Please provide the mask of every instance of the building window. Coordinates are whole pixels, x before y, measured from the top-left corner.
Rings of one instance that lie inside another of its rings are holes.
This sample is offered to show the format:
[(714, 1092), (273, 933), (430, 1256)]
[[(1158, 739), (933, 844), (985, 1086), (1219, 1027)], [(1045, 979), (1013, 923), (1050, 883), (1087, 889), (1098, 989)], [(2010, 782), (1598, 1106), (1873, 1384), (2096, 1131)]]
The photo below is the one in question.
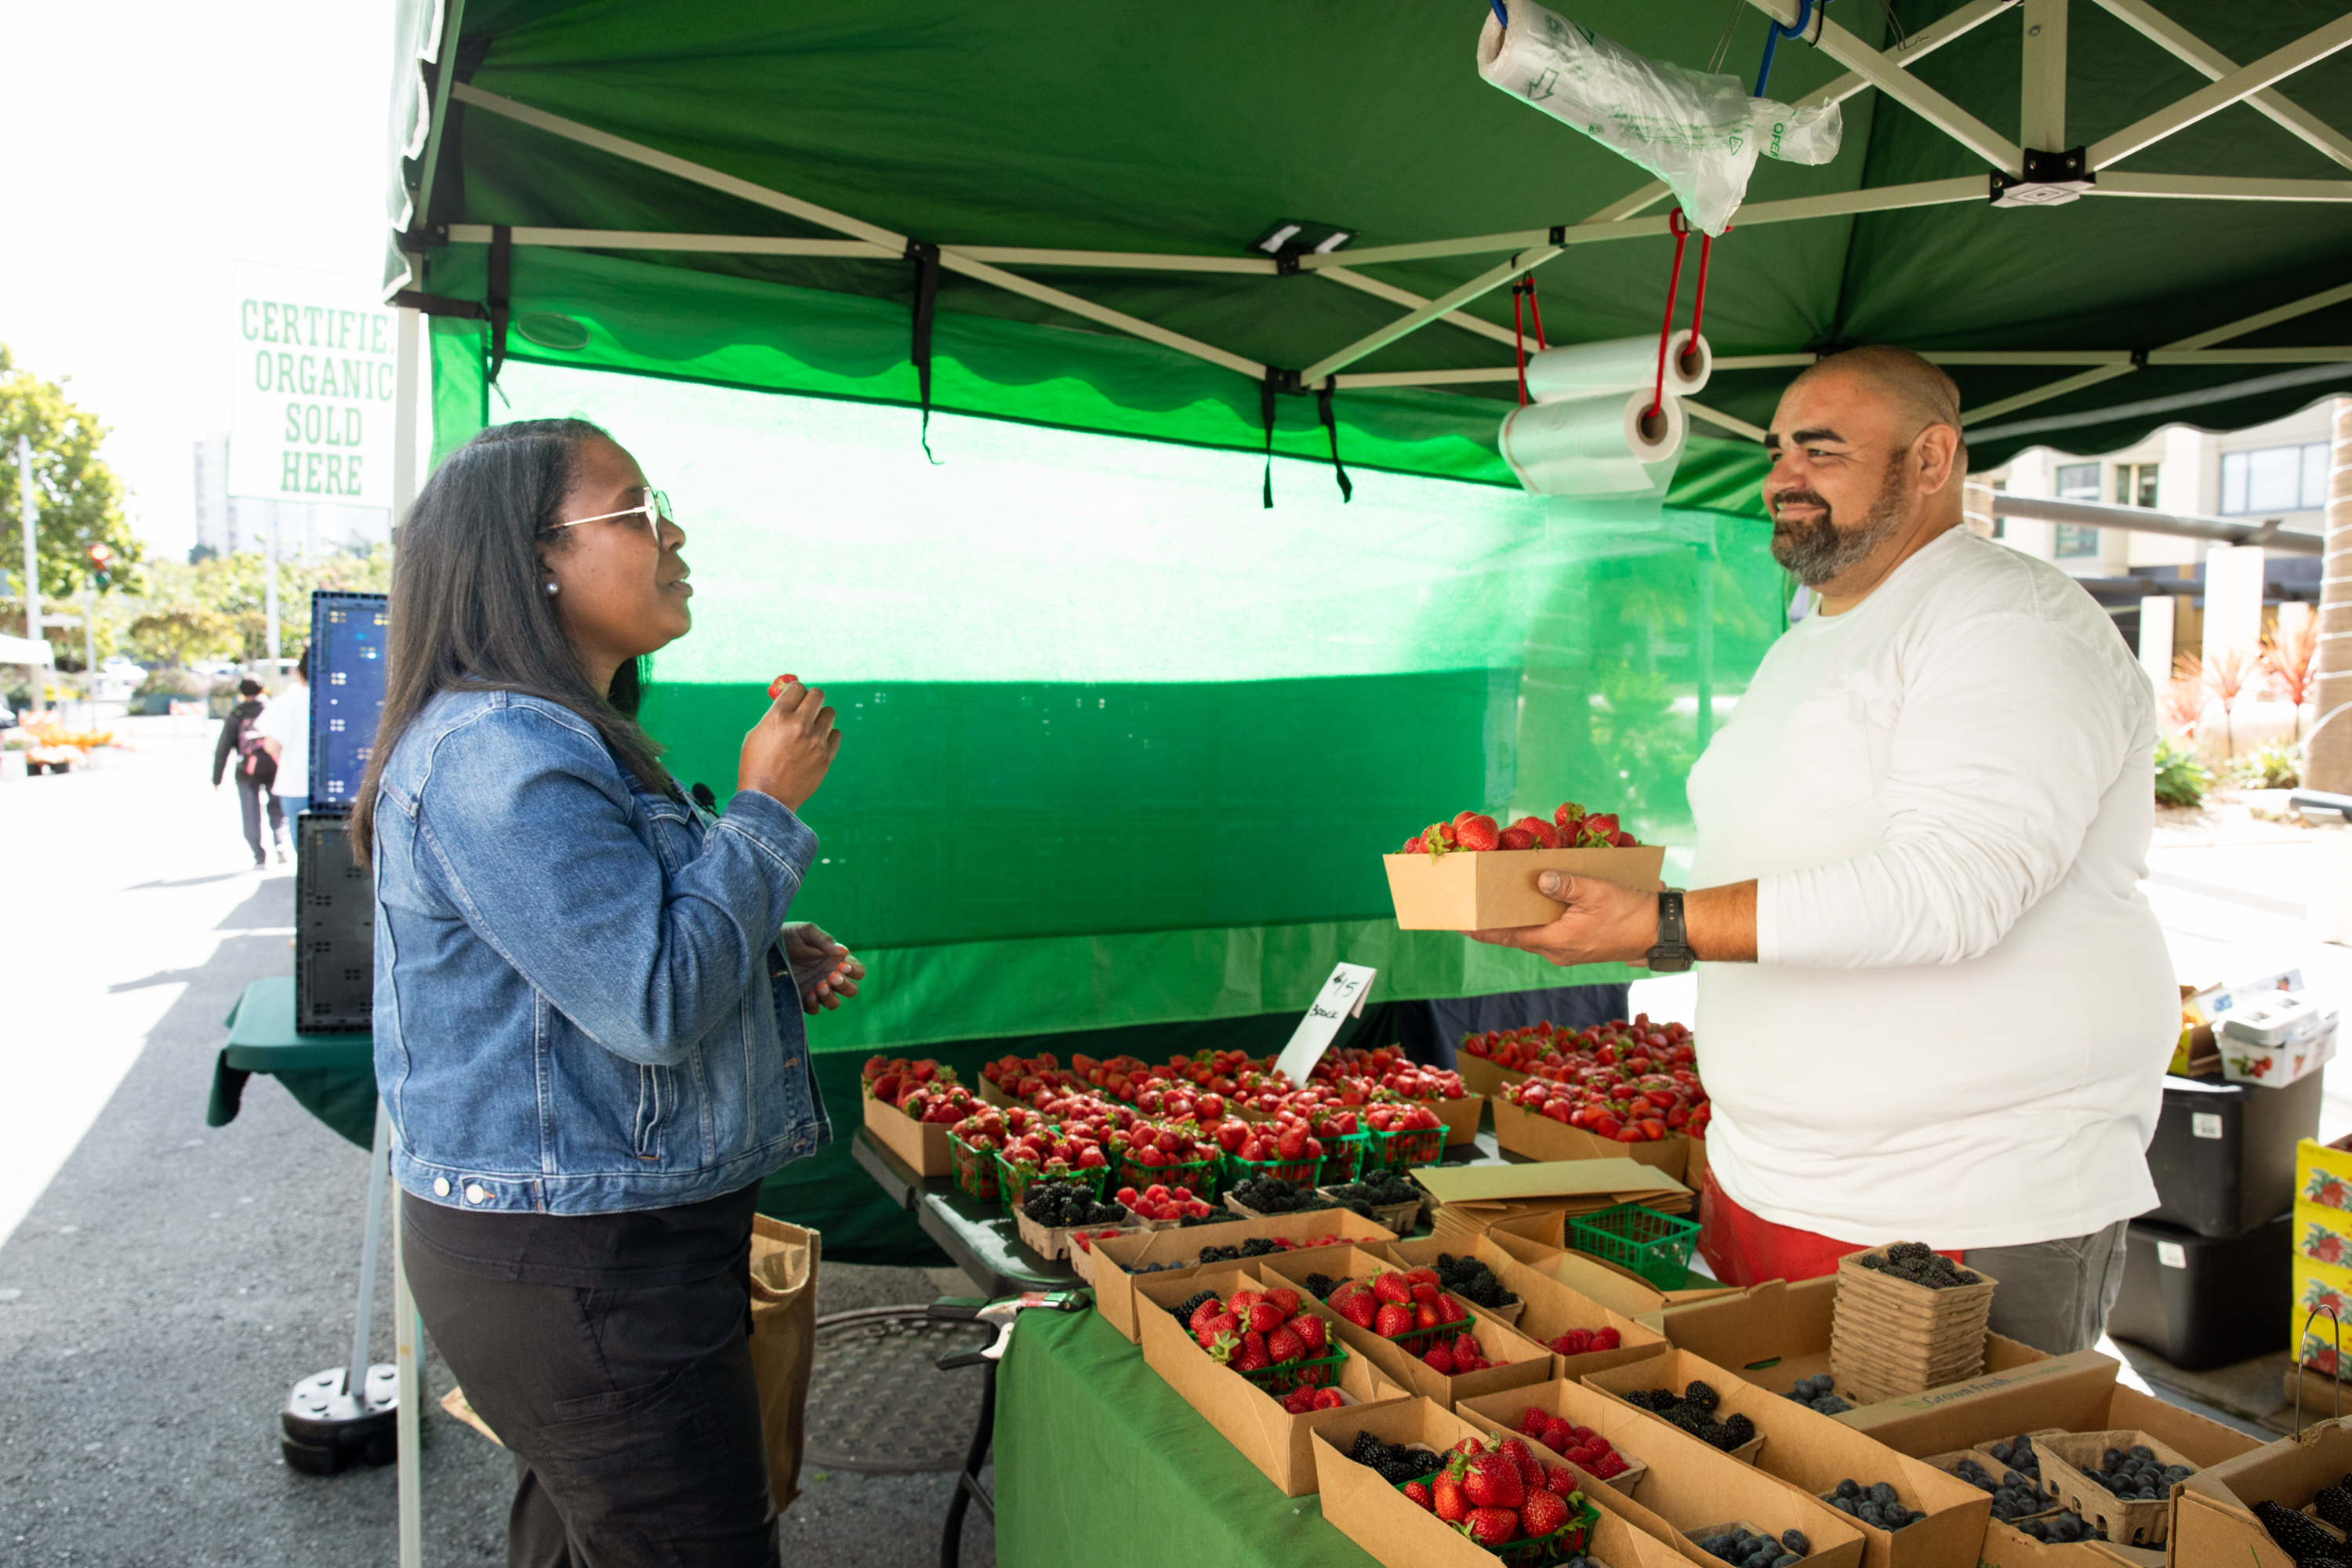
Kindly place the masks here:
[(2226, 453), (2221, 458), (2221, 512), (2225, 515), (2286, 512), (2324, 508), (2326, 501), (2327, 443), (2318, 442)]
[(2118, 464), (2116, 469), (2115, 500), (2117, 504), (2146, 509), (2157, 507), (2159, 465), (2155, 463)]
[(2056, 491), (2058, 499), (2077, 501), (2098, 502), (2102, 498), (2098, 463), (2079, 463), (2061, 465), (2055, 468)]
[(2100, 552), (2100, 530), (2093, 527), (2061, 524), (2055, 530), (2054, 556), (2058, 559), (2082, 559), (2097, 557)]

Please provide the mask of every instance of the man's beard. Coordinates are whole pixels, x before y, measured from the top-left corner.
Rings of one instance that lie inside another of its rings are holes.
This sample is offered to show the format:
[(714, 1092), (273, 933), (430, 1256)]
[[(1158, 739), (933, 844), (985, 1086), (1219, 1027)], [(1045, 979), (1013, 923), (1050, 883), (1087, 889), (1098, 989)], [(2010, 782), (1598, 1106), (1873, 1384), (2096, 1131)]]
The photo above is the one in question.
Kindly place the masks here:
[[(1773, 558), (1809, 588), (1817, 588), (1855, 565), (1896, 531), (1906, 521), (1904, 488), (1905, 454), (1898, 451), (1887, 465), (1880, 491), (1861, 521), (1848, 530), (1838, 527), (1826, 500), (1810, 490), (1785, 492), (1774, 498), (1775, 517), (1770, 549)], [(1782, 520), (1776, 515), (1779, 504), (1794, 501), (1818, 508), (1818, 517), (1803, 521)]]

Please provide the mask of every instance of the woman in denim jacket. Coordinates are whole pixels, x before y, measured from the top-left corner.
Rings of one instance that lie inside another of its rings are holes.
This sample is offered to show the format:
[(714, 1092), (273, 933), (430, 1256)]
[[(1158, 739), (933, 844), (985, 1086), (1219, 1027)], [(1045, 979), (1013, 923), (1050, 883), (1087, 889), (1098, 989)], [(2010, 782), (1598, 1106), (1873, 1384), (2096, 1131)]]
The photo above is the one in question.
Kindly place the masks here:
[(477, 1409), (517, 1458), (510, 1564), (772, 1564), (775, 1526), (747, 1342), (749, 1232), (761, 1178), (830, 1138), (811, 1072), (802, 1014), (855, 994), (862, 968), (815, 928), (783, 923), (817, 844), (795, 813), (821, 784), (841, 739), (822, 695), (789, 679), (741, 746), (737, 793), (717, 817), (686, 798), (635, 722), (641, 659), (690, 629), (684, 537), (631, 457), (592, 424), (553, 419), (489, 428), (448, 458), (418, 497), (398, 542), (385, 707), (352, 827), (376, 874), (374, 1068), (394, 1131), (407, 1272), (425, 1324)]

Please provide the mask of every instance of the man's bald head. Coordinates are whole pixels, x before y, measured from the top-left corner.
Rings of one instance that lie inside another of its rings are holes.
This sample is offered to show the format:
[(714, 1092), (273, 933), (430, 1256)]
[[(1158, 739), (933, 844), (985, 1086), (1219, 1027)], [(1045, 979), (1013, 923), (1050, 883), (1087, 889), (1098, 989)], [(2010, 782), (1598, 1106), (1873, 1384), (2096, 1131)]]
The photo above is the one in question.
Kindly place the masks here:
[[(1942, 424), (1960, 432), (1960, 396), (1956, 383), (1937, 366), (1912, 351), (1889, 345), (1864, 345), (1843, 351), (1820, 360), (1801, 373), (1790, 384), (1790, 390), (1821, 377), (1853, 375), (1901, 412), (1906, 440), (1930, 425)], [(1966, 450), (1962, 442), (1955, 467), (1965, 472)]]

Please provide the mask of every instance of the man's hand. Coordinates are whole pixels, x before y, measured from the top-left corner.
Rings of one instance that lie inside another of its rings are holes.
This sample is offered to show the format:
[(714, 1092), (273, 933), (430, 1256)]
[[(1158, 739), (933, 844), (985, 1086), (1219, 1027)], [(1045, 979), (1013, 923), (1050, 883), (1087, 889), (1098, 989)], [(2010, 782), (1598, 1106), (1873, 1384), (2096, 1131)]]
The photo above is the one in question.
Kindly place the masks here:
[(1538, 878), (1538, 888), (1546, 897), (1560, 900), (1567, 906), (1559, 917), (1546, 925), (1468, 931), (1473, 940), (1531, 952), (1559, 966), (1616, 962), (1642, 965), (1657, 941), (1657, 898), (1655, 889), (1643, 891), (1593, 879), (1545, 870)]
[(799, 988), (805, 1014), (837, 1008), (842, 998), (856, 996), (866, 968), (820, 929), (806, 921), (786, 925), (782, 932), (784, 952)]

